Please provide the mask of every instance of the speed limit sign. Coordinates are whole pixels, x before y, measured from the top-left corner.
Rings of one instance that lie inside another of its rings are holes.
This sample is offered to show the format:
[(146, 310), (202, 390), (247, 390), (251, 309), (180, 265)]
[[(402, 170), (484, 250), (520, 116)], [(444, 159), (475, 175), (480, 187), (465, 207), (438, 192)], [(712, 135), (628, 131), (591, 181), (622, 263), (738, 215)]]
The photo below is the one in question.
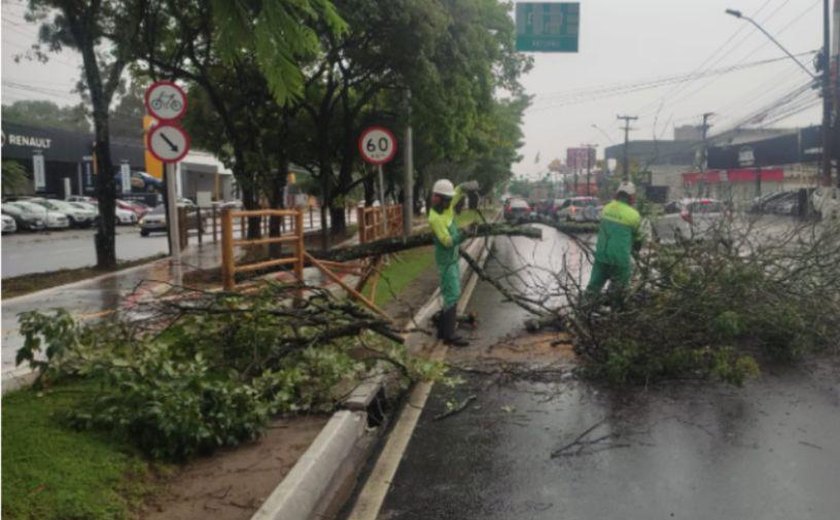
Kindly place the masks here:
[(367, 128), (363, 131), (358, 142), (360, 153), (365, 161), (372, 164), (379, 165), (389, 162), (394, 158), (397, 148), (397, 142), (392, 132), (384, 127), (376, 126)]

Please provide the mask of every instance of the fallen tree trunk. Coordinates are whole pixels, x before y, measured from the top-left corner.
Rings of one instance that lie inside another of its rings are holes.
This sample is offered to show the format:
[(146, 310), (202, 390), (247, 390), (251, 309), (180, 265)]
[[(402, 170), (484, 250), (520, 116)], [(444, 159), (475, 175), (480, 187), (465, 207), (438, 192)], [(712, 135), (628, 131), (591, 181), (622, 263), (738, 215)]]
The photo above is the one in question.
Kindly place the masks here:
[(537, 218), (529, 223), (537, 223), (552, 227), (565, 234), (572, 235), (591, 233), (597, 233), (599, 229), (599, 223), (595, 222), (579, 222), (559, 221), (542, 217)]
[[(401, 237), (389, 238), (345, 248), (314, 252), (311, 255), (317, 259), (344, 262), (374, 256), (378, 256), (434, 244), (434, 236), (432, 232), (426, 232), (412, 235), (405, 240)], [(511, 236), (521, 236), (538, 239), (542, 239), (542, 233), (539, 228), (515, 226), (504, 224), (482, 224), (473, 229), (465, 229), (461, 230), (462, 235), (467, 238), (504, 235)]]

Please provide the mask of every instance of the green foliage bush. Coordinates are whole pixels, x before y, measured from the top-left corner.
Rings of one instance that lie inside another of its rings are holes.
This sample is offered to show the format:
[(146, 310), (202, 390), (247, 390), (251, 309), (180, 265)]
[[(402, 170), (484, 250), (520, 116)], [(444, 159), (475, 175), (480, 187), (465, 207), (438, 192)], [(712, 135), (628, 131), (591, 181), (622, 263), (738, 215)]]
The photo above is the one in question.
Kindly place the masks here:
[(626, 295), (622, 307), (607, 310), (599, 304), (610, 301), (572, 295), (571, 301), (581, 301), (574, 310), (576, 319), (572, 321), (579, 351), (587, 362), (586, 373), (617, 383), (648, 382), (666, 378), (715, 378), (738, 385), (759, 373), (757, 358), (785, 362), (794, 362), (813, 352), (839, 348), (840, 334), (840, 227), (827, 225), (816, 228), (804, 227), (759, 243), (753, 231), (727, 230), (726, 240), (680, 243), (674, 246), (654, 245), (637, 263), (636, 281)]
[[(341, 381), (361, 375), (373, 360), (385, 358), (405, 368), (406, 374), (419, 373), (400, 346), (369, 332), (384, 327), (383, 322), (351, 304), (332, 300), (322, 293), (298, 305), (289, 296), (287, 288), (270, 286), (250, 296), (223, 294), (165, 304), (156, 308), (155, 319), (138, 323), (125, 317), (88, 324), (79, 324), (63, 309), (52, 313), (28, 312), (19, 317), (26, 344), (18, 351), (18, 363), (26, 361), (40, 371), (38, 385), (55, 384), (65, 378), (84, 377), (100, 382), (99, 390), (87, 406), (67, 411), (67, 420), (76, 427), (109, 430), (125, 436), (152, 457), (170, 460), (182, 460), (256, 438), (269, 419), (277, 414), (331, 410), (337, 402), (332, 390)], [(360, 346), (379, 355), (366, 362), (355, 359), (350, 352)]]

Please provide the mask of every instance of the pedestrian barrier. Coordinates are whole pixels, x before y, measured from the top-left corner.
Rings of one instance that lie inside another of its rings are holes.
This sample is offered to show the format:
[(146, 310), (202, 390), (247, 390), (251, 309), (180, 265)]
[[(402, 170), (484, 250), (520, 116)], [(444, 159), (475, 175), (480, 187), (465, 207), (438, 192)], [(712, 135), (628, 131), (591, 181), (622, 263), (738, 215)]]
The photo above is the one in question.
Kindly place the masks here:
[(401, 236), (403, 229), (403, 218), (402, 205), (397, 204), (383, 207), (364, 207), (358, 208), (357, 218), (359, 234), (359, 243), (365, 243), (386, 238)]
[[(335, 271), (359, 270), (356, 264), (344, 264), (316, 259), (305, 251), (303, 210), (234, 210), (227, 208), (222, 210), (222, 277), (224, 289), (230, 291), (236, 288), (236, 273), (256, 271), (274, 267), (292, 265), (296, 279), (303, 282), (304, 268), (307, 262), (316, 267), (328, 278), (342, 287), (348, 294), (375, 312), (388, 319), (387, 315), (372, 302), (373, 297), (368, 298), (360, 292), (361, 287), (351, 288)], [(235, 248), (281, 243), (294, 243), (294, 253), (277, 258), (249, 263), (236, 261)], [(263, 223), (272, 217), (279, 217), (283, 224), (282, 229), (288, 229), (288, 232), (281, 232), (280, 236), (250, 239), (234, 237), (234, 224), (238, 219), (242, 230), (246, 230), (246, 221), (251, 218), (260, 218), (260, 230), (264, 229)], [(363, 269), (359, 274), (361, 280), (366, 279), (379, 264), (377, 259), (368, 264), (372, 267), (366, 274)]]
[[(236, 284), (235, 277), (236, 273), (255, 271), (273, 267), (293, 265), (296, 278), (303, 281), (304, 257), (305, 253), (304, 236), (303, 213), (299, 210), (284, 210), (274, 209), (252, 210), (234, 210), (226, 208), (222, 210), (222, 277), (225, 290), (233, 290)], [(235, 254), (235, 248), (282, 243), (294, 244), (294, 254), (257, 262), (247, 263), (238, 263)], [(239, 218), (242, 231), (246, 229), (245, 221), (250, 218), (260, 218), (260, 228), (272, 217), (279, 217), (283, 223), (282, 228), (288, 230), (277, 236), (252, 239), (242, 238), (234, 239), (234, 220)]]

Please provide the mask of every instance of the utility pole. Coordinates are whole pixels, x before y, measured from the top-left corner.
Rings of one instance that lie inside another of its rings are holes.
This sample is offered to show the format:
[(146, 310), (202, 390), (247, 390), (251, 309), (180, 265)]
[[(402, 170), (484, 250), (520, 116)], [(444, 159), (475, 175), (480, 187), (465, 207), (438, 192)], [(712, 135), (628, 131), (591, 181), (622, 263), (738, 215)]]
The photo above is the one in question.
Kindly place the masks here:
[(830, 18), (831, 12), (829, 8), (829, 0), (823, 0), (823, 32), (822, 69), (823, 110), (822, 131), (822, 170), (823, 186), (831, 186), (832, 165), (831, 132), (832, 92), (831, 93), (830, 64), (831, 60), (830, 56)]
[(709, 112), (702, 114), (702, 130), (703, 152), (701, 159), (700, 168), (701, 172), (705, 171), (707, 166), (707, 160), (708, 156), (707, 151), (708, 146), (707, 141), (708, 130), (712, 125), (708, 124), (708, 119), (715, 114), (712, 112)]
[(616, 119), (624, 120), (625, 123), (624, 130), (625, 139), (624, 137), (623, 164), (623, 181), (628, 181), (630, 177), (629, 172), (629, 166), (628, 145), (629, 141), (630, 121), (638, 120), (637, 116), (618, 115)]
[(699, 167), (701, 174), (699, 185), (699, 195), (703, 197), (704, 187), (707, 192), (706, 195), (708, 195), (708, 186), (705, 185), (705, 180), (702, 174), (706, 171), (708, 160), (708, 144), (707, 142), (708, 130), (711, 126), (708, 122), (709, 118), (715, 114), (712, 112), (707, 112), (702, 115), (702, 126), (701, 124), (703, 146), (702, 150), (702, 154)]
[(586, 144), (581, 145), (587, 149), (587, 172), (586, 176), (587, 188), (586, 192), (587, 196), (591, 196), (591, 161), (592, 151), (598, 146), (595, 144)]

